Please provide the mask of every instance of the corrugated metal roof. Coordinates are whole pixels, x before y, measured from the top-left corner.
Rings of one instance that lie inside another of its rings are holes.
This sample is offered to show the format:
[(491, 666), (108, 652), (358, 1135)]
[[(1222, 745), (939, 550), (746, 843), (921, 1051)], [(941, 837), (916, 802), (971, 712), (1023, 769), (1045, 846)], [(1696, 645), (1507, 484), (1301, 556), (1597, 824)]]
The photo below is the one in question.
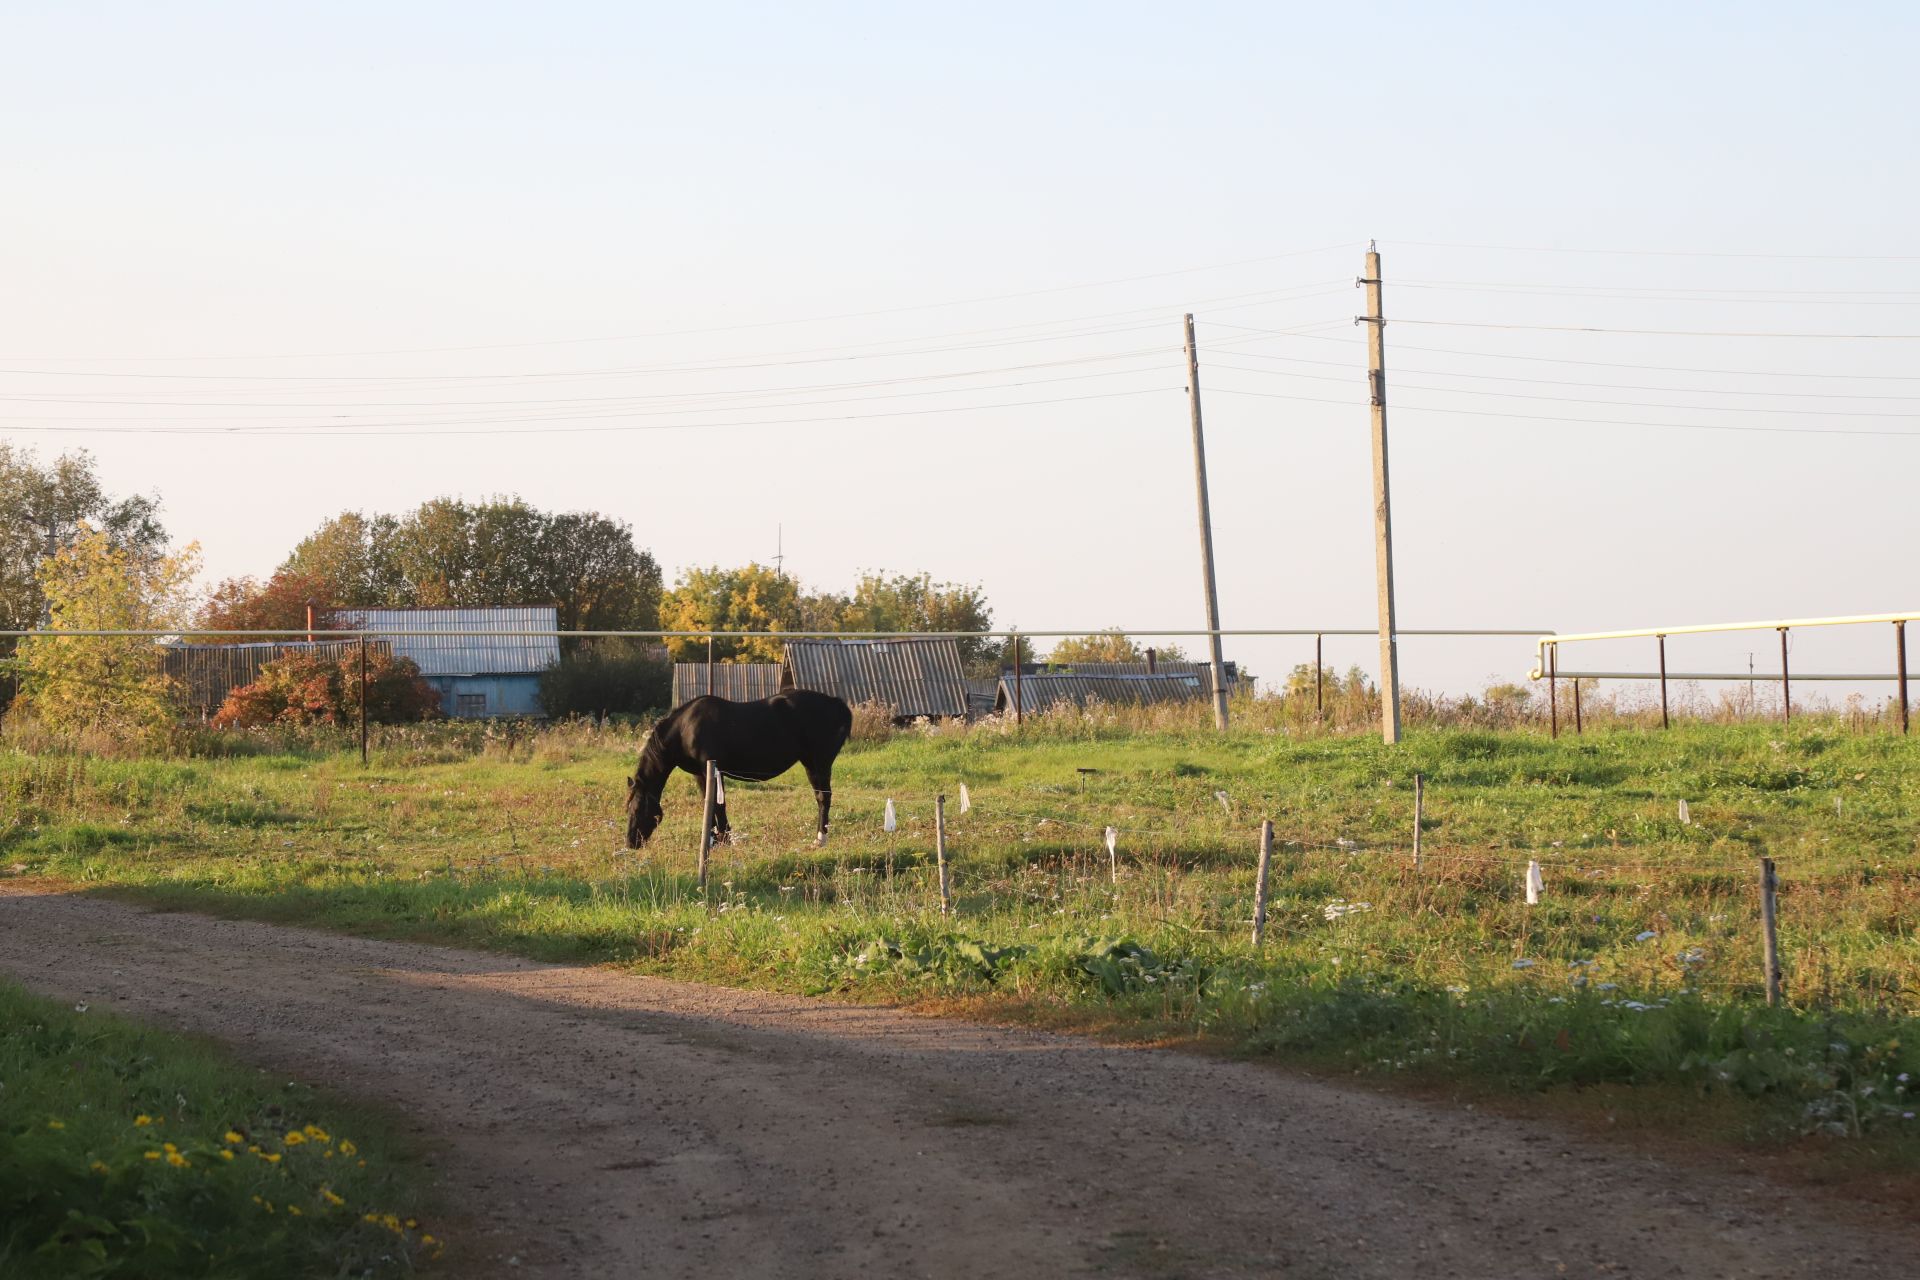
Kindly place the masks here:
[(950, 638), (877, 640), (790, 640), (785, 643), (786, 665), (795, 687), (834, 694), (852, 705), (876, 701), (889, 706), (896, 717), (963, 717), (967, 710), (966, 688), (957, 642)]
[(677, 707), (692, 698), (708, 694), (732, 701), (752, 701), (773, 696), (781, 690), (784, 667), (780, 664), (716, 662), (712, 668), (712, 689), (708, 689), (708, 666), (705, 662), (675, 663), (673, 674), (673, 705)]
[[(1204, 701), (1209, 695), (1210, 679), (1193, 674), (1160, 672), (1152, 675), (1107, 675), (1057, 674), (1023, 675), (1018, 685), (1022, 713), (1039, 712), (1062, 703), (1083, 707), (1095, 702), (1113, 705), (1148, 705)], [(1015, 681), (1011, 675), (1001, 677), (994, 705), (996, 711), (1007, 711), (1014, 705)]]
[(476, 633), (497, 632), (557, 632), (557, 610), (552, 606), (439, 609), (339, 609), (331, 613), (337, 627), (374, 632), (385, 630), (432, 632), (425, 635), (392, 635), (390, 640), (394, 654), (412, 659), (426, 676), (532, 674), (546, 669), (559, 661), (558, 636), (532, 634), (497, 636)]

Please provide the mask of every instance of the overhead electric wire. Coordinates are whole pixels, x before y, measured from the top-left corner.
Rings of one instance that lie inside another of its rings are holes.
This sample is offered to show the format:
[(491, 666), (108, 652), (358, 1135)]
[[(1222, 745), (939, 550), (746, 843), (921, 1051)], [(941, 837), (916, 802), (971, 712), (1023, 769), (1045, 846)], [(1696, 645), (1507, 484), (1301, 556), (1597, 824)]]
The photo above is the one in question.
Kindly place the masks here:
[(1695, 250), (1659, 250), (1537, 246), (1408, 240), (1392, 242), (1401, 246), (1489, 251), (1606, 256), (1621, 256), (1800, 261), (1920, 261), (1920, 255), (1854, 254), (1813, 254)]
[(1039, 289), (841, 313), (698, 328), (663, 330), (627, 335), (446, 346), (317, 353), (150, 356), (7, 356), (0, 359), (31, 363), (81, 361), (149, 362), (195, 360), (259, 360), (349, 358), (389, 355), (434, 354), (645, 340), (666, 337), (696, 336), (893, 315), (1072, 292), (1280, 261), (1350, 247), (1358, 241), (1345, 242), (1227, 262)]
[[(473, 436), (527, 434), (560, 434), (719, 429), (845, 422), (993, 410), (1119, 398), (1181, 390), (1172, 384), (1164, 387), (982, 405), (946, 406), (868, 414), (829, 415), (824, 417), (782, 418), (720, 423), (678, 423), (536, 428), (529, 427), (425, 429), (367, 430), (362, 423), (357, 429), (336, 431), (292, 430), (275, 433), (275, 438), (336, 438), (360, 436)], [(19, 427), (15, 429), (47, 433), (90, 431), (102, 434), (209, 435), (235, 434), (232, 428), (196, 428), (110, 427), (70, 428), (44, 427)], [(577, 421), (571, 416), (560, 421)]]
[(1781, 332), (1759, 331), (1717, 331), (1615, 328), (1611, 327), (1463, 321), (1393, 317), (1389, 324), (1504, 330), (1595, 333), (1646, 336), (1833, 340), (1920, 340), (1920, 334)]

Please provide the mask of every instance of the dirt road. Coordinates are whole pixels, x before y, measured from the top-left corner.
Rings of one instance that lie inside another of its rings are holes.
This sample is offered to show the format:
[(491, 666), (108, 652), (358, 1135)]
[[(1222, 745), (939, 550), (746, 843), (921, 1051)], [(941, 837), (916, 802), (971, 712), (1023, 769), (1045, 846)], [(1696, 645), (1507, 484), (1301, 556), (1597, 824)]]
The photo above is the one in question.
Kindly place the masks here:
[(1253, 1066), (846, 1006), (182, 914), (0, 883), (0, 969), (38, 990), (221, 1037), (247, 1058), (404, 1109), (440, 1142), (451, 1195), (481, 1224), (463, 1267), (519, 1276), (976, 1277), (1531, 1277), (1535, 1276), (1876, 1277), (1917, 1274), (1914, 1233), (1824, 1220), (1818, 1207), (1761, 1182), (1686, 1171), (1507, 1120), (1332, 1086)]

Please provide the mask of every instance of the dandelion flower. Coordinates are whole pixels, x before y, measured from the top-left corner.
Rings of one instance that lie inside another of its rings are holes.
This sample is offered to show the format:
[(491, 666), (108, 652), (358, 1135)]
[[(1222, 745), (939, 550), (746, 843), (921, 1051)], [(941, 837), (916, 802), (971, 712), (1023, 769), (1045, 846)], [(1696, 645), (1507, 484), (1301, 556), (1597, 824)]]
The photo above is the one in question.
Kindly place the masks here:
[(163, 1143), (162, 1150), (170, 1155), (177, 1154), (178, 1150), (177, 1146), (170, 1142)]
[(46, 1126), (51, 1130), (64, 1130), (65, 1126), (64, 1122), (56, 1119), (49, 1119)]
[(342, 1139), (338, 1144), (338, 1149), (341, 1154), (351, 1157), (357, 1154), (357, 1147), (349, 1140)]
[(109, 1166), (98, 1160), (96, 1160), (90, 1163), (89, 1168), (91, 1171), (102, 1174), (106, 1174), (111, 1172)]
[(287, 1213), (292, 1216), (303, 1216), (303, 1212), (298, 1206), (292, 1205), (287, 1206)]
[(300, 1145), (307, 1141), (306, 1136), (298, 1130), (288, 1132), (283, 1139), (283, 1144), (289, 1147)]
[(161, 1157), (161, 1153), (156, 1150), (151, 1150), (144, 1153), (144, 1159), (151, 1161), (158, 1161)]
[(325, 1130), (314, 1124), (307, 1124), (301, 1132), (308, 1138), (323, 1143), (331, 1142), (330, 1137)]
[(148, 1115), (143, 1113), (136, 1115), (132, 1123), (137, 1127), (146, 1127), (152, 1125), (152, 1118)]
[(231, 1161), (235, 1158), (233, 1151), (222, 1149), (217, 1153), (222, 1160)]
[(321, 1193), (324, 1200), (335, 1206), (339, 1206), (344, 1205), (345, 1200), (330, 1189), (323, 1187)]
[(170, 1165), (174, 1167), (183, 1168), (190, 1167), (190, 1161), (184, 1156), (174, 1151), (167, 1156), (167, 1160)]
[(242, 1134), (234, 1130), (229, 1129), (223, 1136), (226, 1143), (237, 1145), (243, 1143), (245, 1140)]
[(282, 1159), (281, 1153), (262, 1153), (260, 1158), (271, 1164), (278, 1164)]

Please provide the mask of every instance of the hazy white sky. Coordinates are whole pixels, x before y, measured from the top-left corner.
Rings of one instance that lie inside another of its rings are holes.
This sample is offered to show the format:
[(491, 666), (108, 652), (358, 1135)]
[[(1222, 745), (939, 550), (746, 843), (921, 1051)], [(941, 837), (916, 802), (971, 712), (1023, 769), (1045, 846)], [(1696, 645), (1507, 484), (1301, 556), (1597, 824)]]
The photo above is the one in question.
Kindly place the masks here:
[[(45, 452), (90, 447), (115, 489), (159, 490), (173, 531), (202, 542), (210, 576), (269, 572), (298, 538), (339, 509), (402, 510), (432, 496), (502, 494), (625, 517), (667, 568), (771, 557), (782, 525), (790, 571), (824, 586), (876, 567), (983, 583), (1001, 626), (1202, 625), (1179, 316), (1197, 313), (1225, 625), (1363, 627), (1373, 624), (1367, 424), (1355, 278), (1371, 236), (1387, 259), (1397, 543), (1402, 625), (1591, 628), (1914, 608), (1920, 325), (1914, 10), (1900, 5), (1419, 5), (10, 5), (0, 6), (0, 432)], [(1526, 642), (1407, 642), (1407, 681), (1462, 689), (1525, 672)], [(1890, 638), (1796, 637), (1796, 664), (1890, 667)], [(1677, 650), (1676, 667), (1777, 662), (1767, 635)], [(1239, 643), (1229, 652), (1274, 675), (1311, 647)], [(1328, 657), (1371, 663), (1371, 645), (1353, 640)], [(1877, 337), (1708, 337), (1700, 331)]]

